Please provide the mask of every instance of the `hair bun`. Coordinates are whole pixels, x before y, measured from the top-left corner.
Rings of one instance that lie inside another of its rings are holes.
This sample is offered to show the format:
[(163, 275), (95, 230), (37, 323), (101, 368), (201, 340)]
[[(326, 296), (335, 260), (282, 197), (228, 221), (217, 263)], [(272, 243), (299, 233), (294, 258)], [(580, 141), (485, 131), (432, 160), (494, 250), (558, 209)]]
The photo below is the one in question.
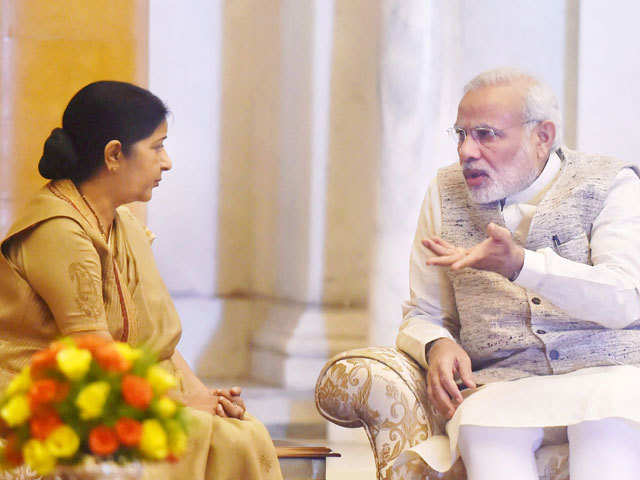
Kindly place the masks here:
[(41, 175), (45, 178), (54, 180), (58, 179), (69, 178), (78, 166), (78, 157), (71, 139), (65, 130), (61, 128), (55, 128), (44, 143), (44, 150), (38, 168)]

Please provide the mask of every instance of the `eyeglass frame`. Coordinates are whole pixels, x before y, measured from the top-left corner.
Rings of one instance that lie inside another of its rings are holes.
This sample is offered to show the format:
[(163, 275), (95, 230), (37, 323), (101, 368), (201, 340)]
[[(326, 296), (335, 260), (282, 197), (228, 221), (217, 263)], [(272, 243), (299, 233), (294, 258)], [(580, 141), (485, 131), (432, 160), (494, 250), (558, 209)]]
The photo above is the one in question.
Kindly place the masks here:
[[(537, 119), (531, 119), (520, 123), (499, 129), (493, 127), (483, 126), (478, 126), (468, 129), (471, 133), (471, 138), (478, 144), (487, 147), (486, 142), (491, 143), (502, 134), (505, 130), (525, 125), (531, 123), (538, 123), (543, 122), (543, 120)], [(462, 145), (468, 136), (467, 129), (460, 127), (453, 126), (445, 130), (459, 148)], [(490, 133), (490, 140), (480, 140), (477, 133), (480, 130)], [(460, 134), (463, 134), (462, 140), (460, 140)]]

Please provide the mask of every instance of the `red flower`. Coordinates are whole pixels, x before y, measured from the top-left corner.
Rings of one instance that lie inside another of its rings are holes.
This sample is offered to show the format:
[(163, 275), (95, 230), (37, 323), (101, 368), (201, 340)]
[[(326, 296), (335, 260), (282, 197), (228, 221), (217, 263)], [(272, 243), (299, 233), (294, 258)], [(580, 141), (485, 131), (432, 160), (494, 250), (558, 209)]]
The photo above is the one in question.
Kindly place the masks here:
[(130, 418), (122, 417), (116, 423), (115, 428), (118, 438), (123, 445), (130, 446), (135, 446), (139, 444), (142, 433), (142, 424), (138, 421)]
[(108, 343), (96, 348), (94, 355), (96, 360), (101, 367), (105, 370), (115, 372), (127, 372), (131, 367), (131, 362), (123, 357), (117, 349), (114, 343)]
[(153, 391), (150, 383), (144, 378), (129, 374), (123, 377), (122, 384), (122, 394), (126, 403), (132, 406), (143, 410), (148, 407), (153, 397)]
[(40, 440), (45, 440), (52, 431), (62, 424), (62, 422), (57, 412), (52, 407), (41, 407), (32, 417), (30, 420), (30, 428), (32, 436)]
[(106, 456), (115, 452), (119, 446), (118, 438), (114, 429), (105, 425), (101, 425), (91, 429), (89, 436), (89, 446), (91, 451), (97, 455)]
[(17, 435), (15, 432), (11, 432), (7, 438), (5, 446), (5, 457), (8, 463), (14, 466), (18, 466), (22, 464), (23, 460), (21, 446)]

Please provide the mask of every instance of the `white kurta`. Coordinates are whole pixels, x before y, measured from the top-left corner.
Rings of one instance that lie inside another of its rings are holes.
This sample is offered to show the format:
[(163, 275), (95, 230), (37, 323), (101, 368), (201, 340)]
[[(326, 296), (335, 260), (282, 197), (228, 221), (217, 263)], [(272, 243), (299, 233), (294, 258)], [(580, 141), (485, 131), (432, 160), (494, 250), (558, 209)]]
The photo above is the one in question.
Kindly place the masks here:
[[(607, 328), (623, 328), (640, 318), (640, 188), (640, 180), (632, 169), (623, 169), (616, 177), (600, 213), (593, 224), (590, 246), (593, 266), (569, 261), (548, 248), (537, 251), (526, 250), (523, 268), (515, 282), (543, 297), (575, 318), (596, 322)], [(539, 427), (562, 426), (609, 417), (623, 417), (640, 423), (640, 369), (630, 366), (585, 368), (568, 374), (531, 377), (513, 381), (492, 383), (481, 388), (463, 402), (447, 425), (448, 437), (433, 437), (412, 449), (436, 470), (447, 471), (456, 459), (458, 430), (461, 425), (516, 427)], [(441, 213), (438, 186), (435, 180), (430, 186), (423, 204), (411, 253), (410, 268), (411, 300), (403, 305), (404, 320), (397, 338), (397, 346), (426, 368), (425, 348), (428, 343), (442, 337), (453, 338), (451, 331), (458, 331), (458, 321), (453, 290), (446, 273), (446, 268), (425, 265), (425, 261), (433, 254), (421, 244), (421, 239), (440, 234)], [(558, 176), (562, 161), (553, 153), (540, 176), (526, 189), (505, 199), (503, 209), (505, 224), (511, 232), (525, 238), (538, 204)]]

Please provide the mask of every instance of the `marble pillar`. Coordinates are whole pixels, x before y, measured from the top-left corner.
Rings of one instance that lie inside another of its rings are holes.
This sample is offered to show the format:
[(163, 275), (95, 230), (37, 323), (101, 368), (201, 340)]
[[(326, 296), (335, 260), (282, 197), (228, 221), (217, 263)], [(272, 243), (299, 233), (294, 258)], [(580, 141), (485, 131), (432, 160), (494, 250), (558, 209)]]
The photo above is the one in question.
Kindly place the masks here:
[[(187, 5), (159, 0), (151, 5), (151, 88), (167, 101), (173, 113), (167, 146), (175, 167), (154, 195), (149, 212), (150, 228), (159, 235), (154, 245), (160, 267), (183, 319), (182, 353), (202, 377), (244, 377), (288, 388), (311, 390), (318, 370), (330, 355), (368, 343), (368, 293), (377, 170), (379, 163), (379, 112), (377, 94), (379, 3), (363, 0), (345, 2), (284, 0), (217, 2), (195, 1)], [(176, 58), (177, 68), (170, 67), (163, 58)]]

